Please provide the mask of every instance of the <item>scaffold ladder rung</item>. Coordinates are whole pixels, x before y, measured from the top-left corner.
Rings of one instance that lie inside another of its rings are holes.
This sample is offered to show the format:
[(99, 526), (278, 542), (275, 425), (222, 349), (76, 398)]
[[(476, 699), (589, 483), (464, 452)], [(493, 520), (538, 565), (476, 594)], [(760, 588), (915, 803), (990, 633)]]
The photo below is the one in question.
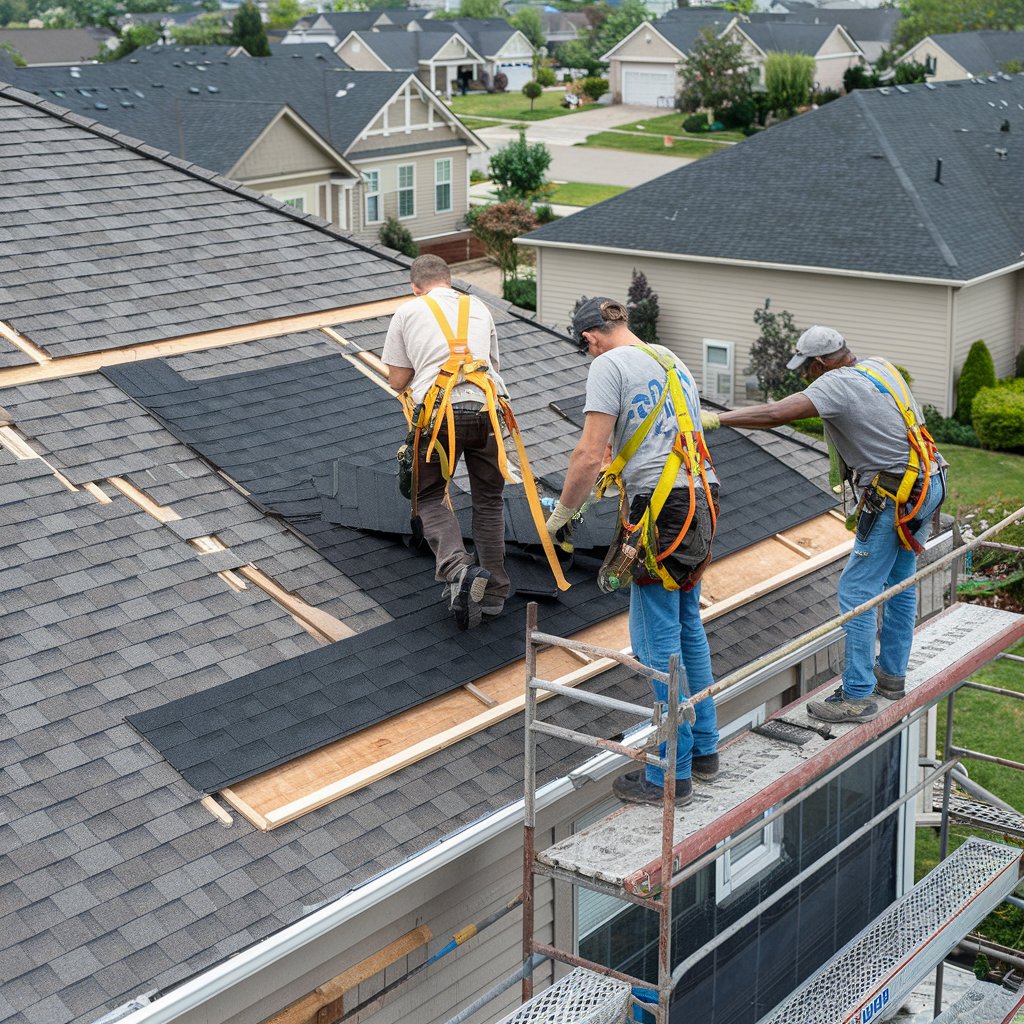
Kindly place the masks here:
[(1022, 850), (972, 837), (869, 925), (759, 1023), (764, 1024), (862, 1024), (889, 1019), (912, 990), (976, 924), (1012, 892), (1019, 882)]

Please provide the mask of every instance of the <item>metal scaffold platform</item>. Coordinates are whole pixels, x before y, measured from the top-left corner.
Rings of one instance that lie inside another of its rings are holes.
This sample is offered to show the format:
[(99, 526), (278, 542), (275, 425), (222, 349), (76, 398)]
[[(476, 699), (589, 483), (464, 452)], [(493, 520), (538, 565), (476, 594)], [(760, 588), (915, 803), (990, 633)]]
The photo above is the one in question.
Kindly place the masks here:
[(1015, 890), (1021, 879), (1021, 849), (971, 837), (911, 890), (892, 905), (758, 1024), (862, 1024), (891, 1017), (918, 983), (944, 959), (951, 947)]
[(1024, 815), (1008, 810), (955, 794), (951, 794), (949, 801), (949, 816), (951, 820), (964, 825), (981, 829), (1013, 839), (1024, 840)]
[(990, 982), (978, 981), (935, 1020), (932, 1024), (1009, 1024), (1024, 1007), (1024, 994), (1016, 992)]

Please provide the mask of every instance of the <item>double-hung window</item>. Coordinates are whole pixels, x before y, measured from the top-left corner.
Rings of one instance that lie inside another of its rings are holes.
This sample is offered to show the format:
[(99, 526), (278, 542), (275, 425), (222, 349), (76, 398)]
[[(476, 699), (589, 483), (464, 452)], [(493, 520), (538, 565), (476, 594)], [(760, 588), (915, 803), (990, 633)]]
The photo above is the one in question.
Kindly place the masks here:
[(452, 198), (452, 162), (451, 157), (435, 160), (435, 213), (449, 212), (453, 209)]
[(375, 223), (381, 221), (380, 190), (380, 176), (379, 171), (364, 171), (363, 175), (365, 186), (365, 217), (366, 223)]
[(415, 216), (415, 164), (398, 165), (397, 174), (398, 213), (399, 218), (409, 218)]

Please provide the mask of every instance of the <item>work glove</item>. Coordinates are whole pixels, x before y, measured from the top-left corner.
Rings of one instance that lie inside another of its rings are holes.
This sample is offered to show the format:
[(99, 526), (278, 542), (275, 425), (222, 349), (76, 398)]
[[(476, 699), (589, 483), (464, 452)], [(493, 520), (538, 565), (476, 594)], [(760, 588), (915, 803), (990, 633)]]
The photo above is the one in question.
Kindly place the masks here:
[(719, 415), (711, 411), (702, 409), (701, 412), (701, 425), (704, 431), (708, 431), (716, 429), (721, 426)]
[(555, 539), (561, 530), (569, 524), (577, 510), (564, 505), (560, 500), (546, 521), (546, 527), (550, 535)]

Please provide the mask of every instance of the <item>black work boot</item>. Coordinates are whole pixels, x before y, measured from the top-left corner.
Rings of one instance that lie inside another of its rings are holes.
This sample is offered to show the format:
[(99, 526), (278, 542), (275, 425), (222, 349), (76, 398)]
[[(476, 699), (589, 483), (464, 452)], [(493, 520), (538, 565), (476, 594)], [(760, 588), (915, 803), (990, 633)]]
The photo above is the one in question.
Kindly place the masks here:
[[(650, 804), (661, 804), (665, 801), (663, 788), (647, 781), (644, 770), (640, 769), (619, 777), (613, 782), (612, 791), (617, 798), (627, 803)], [(675, 806), (684, 806), (692, 801), (692, 786), (690, 778), (676, 780)]]
[(874, 667), (874, 673), (876, 680), (876, 685), (872, 695), (881, 697), (891, 701), (899, 700), (906, 695), (905, 676), (895, 676), (885, 673), (877, 663)]
[(712, 782), (719, 776), (719, 757), (718, 753), (704, 755), (693, 755), (692, 760), (692, 776), (702, 782)]
[(465, 630), (480, 625), (482, 610), (481, 605), (490, 576), (488, 571), (472, 565), (462, 567), (449, 581), (449, 608), (453, 615), (458, 629)]

